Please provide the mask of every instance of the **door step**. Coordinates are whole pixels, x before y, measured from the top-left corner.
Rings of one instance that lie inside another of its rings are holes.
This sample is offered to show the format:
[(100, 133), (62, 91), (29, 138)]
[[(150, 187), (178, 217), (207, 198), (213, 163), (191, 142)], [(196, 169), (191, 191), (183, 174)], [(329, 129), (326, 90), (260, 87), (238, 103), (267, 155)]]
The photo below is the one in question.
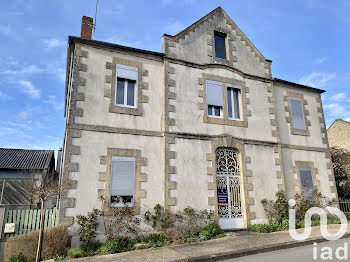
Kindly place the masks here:
[(224, 229), (224, 232), (229, 234), (233, 236), (242, 236), (247, 235), (254, 234), (254, 232), (252, 232), (247, 229)]

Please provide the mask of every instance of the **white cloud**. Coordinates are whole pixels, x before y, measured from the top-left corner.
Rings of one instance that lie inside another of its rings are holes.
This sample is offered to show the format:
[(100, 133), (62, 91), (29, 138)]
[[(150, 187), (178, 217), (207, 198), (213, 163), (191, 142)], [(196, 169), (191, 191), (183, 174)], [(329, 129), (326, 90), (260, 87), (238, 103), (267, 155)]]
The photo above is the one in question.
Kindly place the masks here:
[(320, 64), (326, 62), (328, 59), (328, 57), (324, 56), (323, 57), (317, 58), (315, 61), (315, 62)]
[(44, 101), (44, 102), (53, 106), (54, 109), (58, 110), (62, 110), (64, 107), (64, 103), (59, 100), (58, 100), (56, 96), (51, 95), (47, 97), (49, 98)]
[(56, 152), (58, 149), (62, 147), (63, 140), (59, 139), (60, 138), (56, 138), (49, 141), (45, 140), (42, 142), (35, 143), (31, 142), (24, 141), (21, 143), (12, 143), (1, 145), (1, 147), (10, 148), (28, 149), (47, 150), (55, 150), (55, 155), (56, 157)]
[(346, 94), (344, 93), (340, 93), (338, 94), (324, 100), (327, 101), (323, 106), (327, 120), (327, 126), (332, 123), (335, 119), (339, 118), (343, 119), (347, 121), (350, 121), (350, 105), (346, 102)]
[(12, 57), (0, 58), (0, 75), (7, 77), (5, 81), (12, 82), (16, 82), (16, 79), (21, 78), (26, 78), (36, 74), (47, 74), (54, 75), (61, 82), (65, 82), (65, 77), (66, 69), (65, 71), (66, 54), (65, 53), (56, 60), (43, 67), (38, 66), (33, 64), (29, 64), (21, 62)]
[(8, 69), (1, 71), (0, 70), (0, 74), (5, 75), (28, 75), (40, 73), (44, 72), (45, 70), (35, 65), (24, 65), (26, 66), (22, 66), (22, 68), (12, 69)]
[(34, 86), (30, 81), (24, 80), (20, 80), (17, 82), (22, 88), (21, 87), (22, 92), (23, 92), (27, 94), (32, 98), (39, 98), (40, 96), (40, 90), (34, 87)]
[(346, 99), (347, 95), (344, 93), (339, 93), (335, 95), (334, 95), (329, 98), (329, 100), (336, 101), (341, 101), (345, 99)]
[(67, 44), (65, 43), (67, 42), (56, 39), (52, 38), (50, 39), (46, 39), (42, 40), (44, 44), (47, 48), (52, 48), (64, 46)]
[(350, 112), (348, 108), (345, 105), (337, 103), (328, 103), (330, 104), (326, 104), (323, 106), (325, 110), (326, 114), (332, 117), (340, 118), (344, 118), (350, 116)]
[(317, 72), (313, 72), (308, 75), (304, 77), (302, 77), (299, 81), (301, 84), (311, 86), (318, 88), (321, 88), (327, 85), (329, 81), (337, 77), (335, 73)]
[(24, 119), (24, 120), (28, 118), (29, 118), (30, 114), (30, 113), (26, 111), (23, 111), (18, 114), (19, 118)]
[(172, 23), (170, 23), (164, 27), (164, 29), (167, 34), (174, 35), (180, 32), (185, 28), (181, 22), (177, 21), (176, 21)]

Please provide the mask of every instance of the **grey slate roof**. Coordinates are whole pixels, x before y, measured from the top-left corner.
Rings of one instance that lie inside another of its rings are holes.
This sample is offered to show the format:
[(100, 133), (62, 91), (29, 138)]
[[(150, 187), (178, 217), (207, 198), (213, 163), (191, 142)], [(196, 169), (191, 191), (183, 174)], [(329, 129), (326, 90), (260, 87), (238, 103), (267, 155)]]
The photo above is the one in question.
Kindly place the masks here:
[(54, 156), (54, 150), (38, 150), (20, 149), (0, 148), (0, 169), (21, 169), (40, 170), (48, 168), (50, 164), (51, 160)]

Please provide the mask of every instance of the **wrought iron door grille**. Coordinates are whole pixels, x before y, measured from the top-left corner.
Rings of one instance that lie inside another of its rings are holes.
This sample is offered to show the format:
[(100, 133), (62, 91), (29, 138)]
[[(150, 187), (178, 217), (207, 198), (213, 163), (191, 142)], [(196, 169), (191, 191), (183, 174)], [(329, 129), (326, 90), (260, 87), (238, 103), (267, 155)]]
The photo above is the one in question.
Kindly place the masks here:
[(218, 212), (219, 218), (241, 218), (242, 216), (241, 194), (240, 181), (240, 169), (239, 162), (238, 151), (232, 148), (218, 148), (216, 151), (216, 168), (217, 176), (216, 180), (217, 184), (218, 208)]

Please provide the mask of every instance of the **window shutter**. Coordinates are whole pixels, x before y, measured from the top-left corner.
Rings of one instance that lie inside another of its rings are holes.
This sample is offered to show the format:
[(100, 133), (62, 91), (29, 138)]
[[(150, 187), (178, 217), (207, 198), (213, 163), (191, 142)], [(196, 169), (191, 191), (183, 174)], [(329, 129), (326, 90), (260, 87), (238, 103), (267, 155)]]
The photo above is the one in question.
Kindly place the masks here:
[(291, 109), (292, 121), (293, 128), (298, 129), (305, 130), (305, 122), (302, 104), (302, 101), (299, 99), (294, 98), (290, 98), (290, 105)]
[(128, 66), (117, 64), (116, 67), (117, 73), (117, 77), (121, 78), (130, 79), (128, 80), (133, 80), (137, 81), (138, 79), (138, 68)]
[(210, 105), (223, 107), (223, 97), (222, 84), (221, 82), (217, 82), (208, 80), (206, 82), (206, 99), (207, 105)]
[(135, 173), (135, 158), (129, 157), (112, 157), (111, 177), (110, 186), (110, 195), (123, 195), (132, 196), (134, 195)]

